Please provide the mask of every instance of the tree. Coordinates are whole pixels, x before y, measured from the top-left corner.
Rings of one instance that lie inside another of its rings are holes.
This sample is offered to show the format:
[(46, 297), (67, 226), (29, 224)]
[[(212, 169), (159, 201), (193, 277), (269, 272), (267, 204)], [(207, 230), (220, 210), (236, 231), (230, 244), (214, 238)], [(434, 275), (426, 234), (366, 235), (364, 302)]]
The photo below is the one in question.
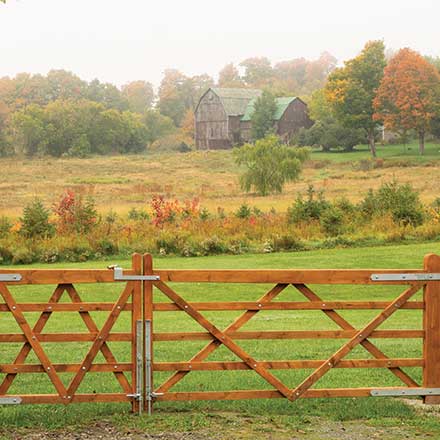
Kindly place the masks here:
[(289, 181), (295, 180), (299, 177), (302, 167), (302, 163), (308, 158), (308, 150), (299, 148), (293, 148), (282, 144), (280, 139), (274, 135), (270, 135), (265, 138), (259, 140), (254, 144), (245, 144), (244, 146), (234, 149), (234, 154), (236, 163), (245, 167), (246, 171), (241, 175), (240, 180), (242, 189), (248, 192), (253, 188), (261, 195), (265, 196), (272, 192), (277, 193), (281, 193), (285, 183)]
[(172, 119), (159, 113), (157, 110), (149, 109), (144, 113), (143, 118), (143, 122), (146, 127), (146, 135), (147, 143), (150, 145), (160, 138), (166, 136), (175, 132), (176, 128), (174, 124)]
[(144, 113), (145, 110), (150, 109), (153, 103), (154, 97), (154, 92), (152, 84), (148, 82), (139, 80), (140, 81), (134, 81), (127, 84), (122, 87), (122, 96), (127, 100), (129, 109), (134, 112), (140, 113)]
[(407, 130), (412, 129), (416, 130), (419, 136), (419, 150), (420, 154), (424, 153), (425, 136), (430, 127), (431, 122), (439, 111), (440, 87), (440, 75), (437, 69), (418, 53), (408, 48), (404, 48), (399, 51), (390, 61), (385, 70), (384, 76), (374, 101), (375, 115), (375, 120), (383, 120), (386, 127), (392, 130), (397, 129)]
[(355, 58), (346, 62), (344, 67), (336, 69), (330, 74), (325, 88), (326, 98), (331, 104), (335, 116), (344, 126), (352, 128), (361, 128), (366, 131), (372, 156), (376, 156), (375, 137), (375, 131), (381, 122), (372, 117), (374, 113), (373, 102), (383, 76), (384, 68), (386, 64), (384, 52), (384, 43), (380, 41), (370, 41), (365, 46), (361, 53)]
[(241, 62), (240, 66), (244, 68), (245, 70), (243, 77), (245, 84), (249, 87), (259, 88), (260, 87), (266, 86), (271, 83), (271, 81), (273, 74), (271, 63), (269, 59), (265, 57), (256, 57), (252, 58), (249, 58)]
[(264, 91), (262, 95), (256, 99), (254, 106), (254, 110), (251, 116), (251, 136), (254, 141), (264, 137), (273, 130), (274, 124), (273, 120), (276, 109), (276, 101), (274, 95), (267, 91)]
[(188, 109), (183, 118), (181, 128), (182, 134), (186, 137), (190, 139), (194, 139), (195, 133), (195, 118), (193, 110)]
[(230, 88), (241, 87), (245, 86), (239, 74), (238, 70), (233, 63), (228, 63), (230, 64), (225, 65), (219, 73), (218, 84), (219, 87)]

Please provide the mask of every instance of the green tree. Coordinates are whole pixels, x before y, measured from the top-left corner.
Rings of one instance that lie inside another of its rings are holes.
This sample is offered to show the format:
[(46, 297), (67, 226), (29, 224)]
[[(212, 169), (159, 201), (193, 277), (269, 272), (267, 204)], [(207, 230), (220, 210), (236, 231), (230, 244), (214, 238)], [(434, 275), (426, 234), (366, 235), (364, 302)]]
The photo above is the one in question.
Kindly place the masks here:
[(273, 120), (276, 109), (276, 101), (274, 95), (267, 91), (264, 91), (262, 95), (256, 99), (254, 106), (254, 110), (251, 116), (251, 136), (253, 140), (257, 140), (263, 138), (273, 130), (274, 126), (274, 122)]
[(23, 213), (20, 219), (22, 224), (21, 233), (28, 238), (45, 238), (54, 234), (54, 226), (49, 221), (49, 217), (50, 213), (48, 209), (45, 208), (41, 200), (37, 198), (23, 208)]
[(384, 52), (384, 43), (380, 41), (370, 41), (365, 46), (361, 53), (355, 58), (346, 62), (344, 67), (336, 69), (330, 74), (325, 89), (327, 99), (331, 104), (336, 118), (344, 125), (351, 128), (361, 128), (366, 131), (372, 156), (376, 156), (375, 137), (375, 130), (381, 123), (373, 118), (374, 111), (373, 102), (383, 76), (386, 63)]
[(239, 148), (234, 148), (234, 154), (236, 163), (246, 168), (240, 179), (242, 189), (248, 192), (253, 188), (261, 195), (265, 196), (271, 193), (281, 193), (285, 183), (289, 181), (296, 180), (299, 176), (302, 169), (302, 164), (308, 157), (308, 150), (304, 149), (289, 147), (281, 143), (280, 139), (274, 135), (270, 135), (265, 138), (259, 140), (254, 144), (246, 144)]
[(139, 80), (140, 81), (134, 81), (127, 84), (122, 87), (122, 96), (127, 100), (130, 111), (140, 113), (144, 113), (145, 110), (151, 108), (154, 98), (154, 92), (152, 84), (148, 82)]
[(153, 143), (160, 138), (166, 136), (175, 132), (176, 128), (174, 124), (172, 119), (168, 117), (163, 115), (157, 110), (149, 109), (144, 113), (143, 118), (143, 122), (146, 128), (146, 137), (147, 143), (151, 145)]

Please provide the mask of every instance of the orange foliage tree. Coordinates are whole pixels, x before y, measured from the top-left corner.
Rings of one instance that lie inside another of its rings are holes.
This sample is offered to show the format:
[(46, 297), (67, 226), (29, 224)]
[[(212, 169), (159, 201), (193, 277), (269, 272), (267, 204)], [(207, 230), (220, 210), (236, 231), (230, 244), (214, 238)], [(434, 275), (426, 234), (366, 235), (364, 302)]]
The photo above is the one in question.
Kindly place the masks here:
[(390, 61), (385, 69), (383, 78), (374, 101), (375, 114), (374, 119), (383, 121), (386, 129), (395, 130), (416, 130), (419, 136), (419, 148), (420, 154), (424, 153), (425, 134), (429, 129), (432, 119), (438, 114), (440, 94), (440, 75), (434, 66), (418, 53), (408, 48), (404, 48), (399, 51)]

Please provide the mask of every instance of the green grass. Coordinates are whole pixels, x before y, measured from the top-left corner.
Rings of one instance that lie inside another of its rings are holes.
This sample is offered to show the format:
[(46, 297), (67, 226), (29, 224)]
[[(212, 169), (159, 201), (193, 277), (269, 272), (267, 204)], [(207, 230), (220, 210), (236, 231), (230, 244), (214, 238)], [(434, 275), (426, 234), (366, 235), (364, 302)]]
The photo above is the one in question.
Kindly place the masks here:
[[(104, 418), (119, 426), (129, 426), (148, 431), (167, 430), (187, 431), (219, 428), (212, 415), (231, 411), (242, 416), (257, 416), (254, 423), (264, 431), (265, 422), (291, 426), (307, 426), (313, 418), (319, 417), (322, 422), (360, 420), (364, 423), (382, 426), (404, 424), (409, 429), (440, 434), (439, 420), (432, 416), (419, 414), (416, 410), (396, 398), (359, 399), (304, 399), (292, 404), (282, 399), (223, 402), (160, 403), (156, 405), (157, 413), (153, 418), (138, 418), (128, 415), (129, 406), (125, 404), (88, 404), (65, 407), (55, 405), (0, 407), (0, 439), (2, 430), (21, 429), (28, 427), (55, 428), (77, 425)], [(421, 268), (424, 254), (431, 252), (440, 253), (440, 243), (358, 249), (343, 249), (297, 253), (189, 258), (155, 258), (156, 268), (378, 268)], [(301, 341), (280, 340), (276, 341), (236, 341), (256, 359), (322, 359), (334, 352), (343, 344), (343, 340)], [(242, 330), (266, 330), (337, 329), (336, 325), (318, 311), (263, 311), (253, 318)], [(172, 390), (190, 390), (269, 389), (268, 385), (252, 371), (231, 371), (227, 372), (192, 372)], [(195, 283), (191, 284), (172, 284), (176, 291), (189, 301), (218, 301), (255, 300), (272, 287), (267, 285), (213, 284)], [(334, 369), (318, 383), (318, 387), (400, 386), (400, 382), (386, 369), (360, 369), (354, 370)], [(392, 300), (403, 290), (402, 286), (334, 286), (310, 286), (325, 300)], [(206, 342), (158, 342), (155, 346), (155, 361), (187, 360), (207, 343)], [(190, 331), (204, 331), (196, 322), (179, 312), (155, 313), (155, 332)], [(422, 344), (419, 339), (399, 340), (376, 339), (375, 343), (390, 357), (421, 357)], [(53, 362), (81, 362), (90, 344), (70, 343), (66, 344), (43, 344)], [(83, 299), (89, 301), (113, 301), (121, 291), (121, 284), (76, 285)], [(50, 382), (41, 374), (26, 374), (18, 377), (9, 393), (52, 392)], [(119, 392), (118, 384), (111, 374), (89, 374), (79, 390), (85, 392)], [(421, 310), (400, 310), (380, 328), (421, 329)], [(85, 331), (85, 327), (75, 314), (57, 313), (48, 321), (47, 332)], [(37, 302), (47, 300), (52, 290), (48, 286), (17, 286), (10, 289), (19, 301)], [(292, 387), (304, 378), (311, 370), (273, 370), (274, 374)], [(367, 323), (378, 312), (370, 311), (342, 311), (341, 315), (358, 327)], [(242, 312), (202, 312), (205, 316), (222, 329)], [(0, 345), (1, 363), (12, 362), (21, 344), (12, 343)], [(128, 361), (130, 356), (127, 343), (109, 343), (119, 362)], [(15, 332), (18, 328), (9, 315), (3, 314), (0, 318), (0, 332)], [(56, 264), (49, 267), (82, 268), (103, 268), (109, 263), (90, 262), (78, 264)], [(228, 350), (222, 347), (210, 356), (208, 360), (237, 360)], [(129, 313), (124, 311), (114, 331), (129, 331)], [(291, 287), (279, 296), (278, 300), (301, 300), (301, 296)], [(354, 358), (366, 358), (370, 357), (363, 349), (357, 347), (349, 357)], [(100, 327), (104, 321), (107, 313), (97, 312), (91, 314)], [(421, 380), (421, 368), (406, 369), (417, 380)], [(167, 374), (155, 373), (156, 385), (166, 379)], [(25, 313), (32, 326), (39, 315), (34, 313)], [(167, 301), (163, 295), (156, 291), (156, 301)], [(130, 261), (114, 261), (126, 268), (130, 266)], [(63, 374), (62, 379), (67, 382), (71, 375)], [(28, 362), (36, 362), (35, 355)], [(34, 268), (47, 266), (33, 264)]]
[[(422, 163), (431, 161), (440, 158), (440, 144), (436, 143), (426, 143), (425, 148), (425, 152), (422, 157), (419, 153), (418, 142), (412, 142), (405, 145), (401, 144), (391, 145), (377, 145), (377, 157), (389, 160), (403, 160), (411, 162)], [(314, 151), (312, 154), (312, 159), (317, 160), (329, 160), (336, 163), (351, 162), (372, 158), (368, 145), (359, 145), (351, 152), (346, 152), (334, 151), (328, 152)]]

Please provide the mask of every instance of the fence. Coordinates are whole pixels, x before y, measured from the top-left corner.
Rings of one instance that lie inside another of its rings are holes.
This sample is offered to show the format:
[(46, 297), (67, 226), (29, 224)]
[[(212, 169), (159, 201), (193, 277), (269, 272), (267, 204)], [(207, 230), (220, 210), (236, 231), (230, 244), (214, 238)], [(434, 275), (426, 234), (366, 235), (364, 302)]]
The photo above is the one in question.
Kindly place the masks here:
[[(0, 360), (0, 373), (5, 375), (0, 384), (0, 403), (63, 403), (99, 401), (129, 401), (134, 411), (151, 410), (153, 402), (265, 398), (286, 398), (292, 402), (300, 398), (391, 396), (420, 395), (428, 403), (440, 403), (440, 257), (432, 254), (425, 256), (423, 269), (365, 270), (154, 270), (151, 256), (135, 254), (130, 272), (117, 268), (110, 270), (16, 270), (0, 271), (0, 293), (4, 301), (0, 306), (0, 311), (12, 315), (21, 330), (21, 334), (0, 333), (0, 345), (14, 342), (23, 344), (13, 362), (5, 364)], [(335, 352), (316, 359), (262, 359), (246, 350), (237, 341), (283, 340), (296, 341), (313, 339), (319, 341), (342, 340)], [(173, 390), (185, 377), (199, 371), (217, 372), (251, 370), (267, 384), (268, 389), (251, 389), (203, 390), (191, 383), (194, 389)], [(278, 311), (287, 315), (304, 311), (319, 311), (338, 326), (337, 330), (308, 329), (294, 330), (242, 330), (255, 316), (271, 311)], [(315, 385), (333, 369), (388, 369), (403, 385), (399, 387), (349, 387), (319, 388)], [(211, 285), (216, 288), (233, 284), (267, 289), (257, 300), (212, 301), (202, 302), (187, 299), (189, 291)], [(317, 294), (317, 286), (328, 286), (392, 286), (394, 290), (402, 286), (393, 300), (352, 300), (358, 294), (353, 289), (348, 300), (330, 300)], [(86, 341), (92, 343), (81, 363), (52, 364), (41, 343), (60, 343)], [(56, 394), (26, 394), (9, 391), (17, 375), (26, 373), (46, 373), (55, 388)], [(57, 312), (78, 312), (89, 333), (72, 333), (44, 334), (43, 330), (50, 316)], [(82, 283), (123, 283), (123, 292), (112, 302), (82, 301), (75, 286)], [(175, 361), (156, 360), (154, 355), (160, 343), (208, 341), (191, 359)], [(88, 372), (93, 373), (113, 373), (123, 391), (118, 393), (85, 393), (77, 391)], [(389, 356), (373, 340), (407, 340), (421, 339), (423, 349), (420, 357)], [(35, 285), (55, 283), (56, 287), (48, 303), (30, 303), (27, 294), (24, 301), (16, 301), (10, 290), (12, 286)], [(381, 327), (398, 310), (420, 310), (423, 328), (389, 329)], [(163, 313), (171, 313), (174, 321), (183, 313), (201, 327), (204, 331), (156, 331), (161, 325)], [(131, 358), (127, 363), (118, 363), (110, 348), (111, 341), (121, 341), (129, 344)], [(303, 370), (313, 370), (294, 385), (274, 374), (274, 370)], [(375, 315), (364, 324), (356, 326), (343, 313), (355, 311), (371, 311)], [(241, 314), (222, 329), (210, 315), (224, 311)], [(130, 331), (121, 333), (111, 331), (122, 312), (130, 312)], [(289, 286), (305, 298), (301, 301), (285, 301), (278, 298)], [(233, 353), (234, 360), (210, 360), (212, 356), (221, 346)], [(91, 315), (96, 312), (109, 312), (100, 330)], [(26, 321), (25, 312), (42, 312), (33, 327)], [(346, 358), (360, 346), (367, 351), (368, 358)], [(422, 370), (422, 380), (419, 384), (410, 373), (414, 367)], [(25, 364), (26, 359), (32, 350), (36, 356), (39, 364)], [(60, 378), (60, 372), (74, 374), (66, 386)], [(71, 298), (71, 303), (59, 302), (64, 291)], [(95, 363), (98, 352), (102, 353), (106, 363)], [(157, 386), (157, 377), (172, 373)], [(423, 292), (422, 298), (414, 299), (418, 292)]]

